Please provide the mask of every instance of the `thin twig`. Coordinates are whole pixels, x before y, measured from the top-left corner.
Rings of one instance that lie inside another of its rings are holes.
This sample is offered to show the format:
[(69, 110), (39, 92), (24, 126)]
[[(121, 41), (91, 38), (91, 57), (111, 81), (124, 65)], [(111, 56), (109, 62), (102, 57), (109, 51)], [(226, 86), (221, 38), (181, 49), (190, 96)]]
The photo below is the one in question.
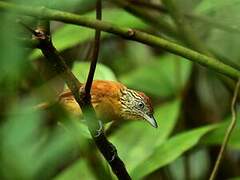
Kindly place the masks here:
[[(96, 119), (96, 117), (92, 118), (88, 118), (87, 121), (88, 127), (91, 134), (93, 138), (95, 143), (106, 160), (107, 160), (113, 171), (119, 179), (130, 180), (131, 178), (128, 173), (126, 169), (124, 164), (118, 156), (117, 151), (113, 144), (107, 141), (107, 140), (102, 129), (100, 129), (100, 135), (99, 133), (96, 137), (96, 128), (100, 128), (98, 126), (98, 124), (96, 120), (94, 124), (91, 119)], [(91, 101), (91, 97), (90, 93), (93, 80), (96, 67), (98, 59), (100, 46), (101, 30), (97, 29), (96, 29), (95, 33), (95, 37), (93, 53), (91, 64), (86, 84), (84, 93), (85, 97), (83, 97), (85, 101), (85, 106), (87, 107), (89, 106)], [(102, 16), (102, 4), (101, 0), (97, 0), (96, 5), (96, 16), (97, 20), (101, 20)], [(92, 112), (89, 116), (93, 115), (93, 113)]]
[[(100, 46), (101, 30), (97, 29), (95, 31), (95, 38), (94, 43), (93, 54), (90, 68), (86, 84), (85, 89), (86, 94), (90, 94), (90, 91), (92, 83), (94, 76), (95, 71), (98, 59)], [(101, 20), (102, 18), (102, 5), (101, 0), (97, 0), (96, 5), (96, 19)]]
[(15, 22), (17, 22), (19, 24), (28, 31), (34, 35), (37, 35), (36, 31), (27, 25), (22, 21), (19, 19)]
[(225, 136), (219, 153), (216, 161), (212, 172), (211, 173), (209, 180), (214, 180), (215, 178), (220, 165), (221, 161), (226, 150), (227, 145), (229, 141), (231, 135), (235, 127), (237, 121), (236, 114), (235, 106), (239, 90), (240, 84), (240, 78), (237, 83), (235, 88), (234, 93), (232, 100), (231, 107), (232, 119), (230, 124), (225, 134)]

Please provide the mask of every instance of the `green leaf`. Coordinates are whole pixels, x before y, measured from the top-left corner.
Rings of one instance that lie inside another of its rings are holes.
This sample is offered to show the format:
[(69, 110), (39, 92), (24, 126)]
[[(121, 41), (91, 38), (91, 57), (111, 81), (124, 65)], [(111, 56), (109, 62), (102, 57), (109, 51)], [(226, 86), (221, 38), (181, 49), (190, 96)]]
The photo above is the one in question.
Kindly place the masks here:
[[(4, 179), (35, 179), (41, 174), (42, 179), (45, 179), (54, 173), (56, 165), (61, 164), (63, 160), (67, 160), (72, 155), (69, 153), (76, 149), (79, 151), (79, 149), (83, 150), (88, 142), (83, 133), (84, 128), (70, 123), (68, 118), (61, 115), (60, 119), (63, 118), (67, 122), (53, 128), (53, 126), (50, 133), (44, 124), (42, 112), (33, 108), (38, 103), (30, 99), (14, 105), (14, 107), (10, 109), (4, 124), (0, 129), (1, 145), (1, 151), (0, 162), (1, 176), (4, 176)], [(15, 173), (8, 173), (12, 171)]]
[[(70, 48), (76, 45), (84, 42), (94, 37), (94, 30), (89, 28), (73, 25), (66, 24), (53, 33), (52, 37), (55, 46), (58, 51), (62, 51), (68, 48)], [(107, 9), (103, 11), (103, 18), (101, 18), (105, 21), (112, 22), (117, 25), (120, 26), (125, 26), (133, 28), (143, 28), (147, 26), (142, 22), (142, 21), (135, 17), (125, 11), (118, 9)], [(42, 55), (41, 54), (39, 50), (34, 50), (30, 58), (33, 59), (37, 58)], [(90, 17), (95, 18), (95, 11), (85, 15), (86, 17)], [(111, 35), (108, 33), (102, 33), (101, 38), (108, 37)]]
[[(1, 58), (0, 65), (0, 83), (1, 89), (0, 94), (3, 93), (4, 88), (8, 94), (9, 90), (13, 90), (19, 82), (19, 81), (23, 79), (23, 75), (30, 69), (27, 69), (27, 61), (24, 60), (24, 47), (20, 45), (18, 41), (14, 38), (13, 39), (13, 35), (19, 33), (19, 28), (20, 27), (16, 26), (16, 23), (12, 23), (17, 17), (14, 15), (6, 13), (1, 15), (1, 22), (2, 26), (0, 29), (0, 41), (3, 43), (0, 43), (0, 60)], [(6, 97), (6, 94), (2, 95)]]
[[(217, 126), (217, 128), (213, 131), (209, 133), (203, 138), (201, 142), (204, 144), (211, 145), (218, 145), (222, 144), (226, 131), (230, 123), (230, 119), (232, 118), (227, 118), (223, 123), (219, 123)], [(238, 118), (237, 121), (236, 126), (234, 129), (229, 141), (228, 146), (229, 147), (235, 149), (240, 150), (240, 138), (239, 140), (240, 134), (240, 118)]]
[(68, 168), (67, 170), (63, 171), (64, 172), (60, 174), (55, 178), (53, 179), (58, 180), (75, 180), (81, 178), (79, 179), (86, 180), (90, 179), (92, 180), (96, 180), (96, 179), (93, 174), (93, 173), (88, 165), (87, 161), (79, 160), (78, 162)]
[[(167, 166), (169, 171), (171, 175), (171, 178), (175, 180), (181, 180), (188, 179), (197, 180), (206, 179), (206, 175), (208, 175), (210, 166), (210, 162), (209, 159), (208, 150), (207, 148), (203, 148), (199, 147), (201, 148), (196, 148), (188, 153), (187, 154), (186, 156), (181, 156), (173, 162)], [(187, 160), (189, 167), (188, 171), (187, 172), (185, 168), (186, 163), (186, 159)]]
[(165, 141), (172, 131), (177, 121), (178, 116), (180, 107), (180, 100), (176, 100), (172, 102), (162, 106), (156, 107), (154, 115), (159, 125), (158, 129), (154, 129), (154, 128), (144, 122), (137, 122), (137, 121), (127, 124), (115, 133), (111, 138), (111, 142), (116, 145), (120, 157), (122, 158), (126, 165), (128, 170), (130, 171), (134, 168), (153, 152), (156, 148), (158, 146)]
[[(222, 24), (221, 30), (217, 29), (211, 29), (208, 33), (207, 38), (204, 42), (207, 46), (221, 56), (237, 63), (237, 62), (240, 57), (238, 49), (240, 45), (239, 39), (240, 37), (240, 27), (239, 22), (240, 16), (239, 12), (240, 8), (240, 0), (233, 0), (229, 1), (223, 0), (203, 0), (200, 4), (196, 10), (196, 13), (200, 16), (207, 16), (211, 21), (216, 22)], [(208, 24), (204, 23), (201, 27), (197, 26), (198, 32), (201, 28), (204, 32), (207, 28)], [(234, 30), (230, 30), (224, 27), (229, 27)], [(204, 35), (206, 37), (206, 31)]]
[[(90, 66), (90, 63), (86, 62), (78, 62), (74, 64), (73, 70), (72, 70), (74, 74), (78, 79), (81, 82), (86, 82), (86, 81), (88, 74)], [(116, 78), (114, 74), (111, 69), (106, 66), (102, 64), (98, 63), (96, 69), (94, 76), (94, 79), (109, 80), (116, 81)]]
[[(40, 137), (38, 134), (41, 123), (41, 113), (38, 111), (33, 111), (34, 101), (29, 100), (17, 104), (9, 110), (6, 121), (0, 130), (1, 134), (1, 154), (0, 167), (4, 167), (3, 173), (6, 179), (14, 179), (18, 178), (23, 179), (30, 179), (35, 173), (38, 166), (38, 162), (36, 162), (33, 167), (32, 164), (36, 159), (33, 158), (37, 148), (41, 140), (37, 141), (35, 140)], [(8, 173), (12, 171), (15, 173)]]
[[(45, 179), (49, 179), (47, 178), (51, 177), (55, 170), (56, 166), (63, 163), (64, 162), (68, 161), (71, 157), (72, 153), (77, 151), (81, 151), (85, 150), (88, 143), (87, 139), (86, 138), (80, 130), (79, 127), (75, 127), (73, 124), (65, 125), (67, 124), (62, 124), (54, 130), (55, 131), (51, 133), (51, 138), (44, 145), (44, 147), (41, 147), (41, 154), (37, 155), (39, 156), (34, 158), (38, 160), (39, 167), (38, 172), (39, 173), (35, 176), (38, 176), (43, 173), (44, 173), (44, 175), (40, 175)], [(84, 130), (84, 128), (80, 127), (80, 128)], [(84, 157), (80, 157), (79, 159), (83, 158)]]
[[(218, 12), (223, 11), (222, 13), (224, 13), (228, 11), (229, 10), (228, 8), (239, 6), (240, 4), (239, 0), (233, 0), (229, 1), (223, 0), (203, 0), (199, 5), (196, 10), (198, 12), (203, 12), (216, 11), (214, 12), (218, 11), (220, 11)], [(229, 12), (230, 15), (233, 12)]]
[(240, 179), (239, 175), (238, 177), (233, 177), (227, 180), (240, 180)]
[(130, 172), (131, 176), (135, 179), (140, 179), (147, 175), (164, 166), (170, 163), (183, 154), (183, 153), (191, 148), (196, 145), (202, 136), (214, 128), (214, 126), (205, 126), (207, 127), (203, 127), (186, 132), (177, 135), (171, 138), (163, 144), (155, 148), (155, 152), (154, 152), (140, 164)]
[(172, 96), (176, 94), (185, 84), (190, 74), (191, 68), (191, 62), (185, 60), (185, 59), (169, 54), (164, 56), (159, 57), (154, 61), (149, 61), (149, 64), (136, 69), (131, 72), (120, 77), (120, 81), (127, 85), (129, 87), (140, 90), (152, 95), (165, 97), (166, 96)]

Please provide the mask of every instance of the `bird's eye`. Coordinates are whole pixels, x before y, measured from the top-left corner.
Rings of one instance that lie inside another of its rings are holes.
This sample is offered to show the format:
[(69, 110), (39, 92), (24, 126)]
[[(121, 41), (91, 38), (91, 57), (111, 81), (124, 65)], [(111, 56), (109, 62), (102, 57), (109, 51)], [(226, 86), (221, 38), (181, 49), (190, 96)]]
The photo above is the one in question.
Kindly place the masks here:
[(144, 103), (142, 102), (141, 101), (138, 105), (139, 108), (143, 109), (144, 107)]

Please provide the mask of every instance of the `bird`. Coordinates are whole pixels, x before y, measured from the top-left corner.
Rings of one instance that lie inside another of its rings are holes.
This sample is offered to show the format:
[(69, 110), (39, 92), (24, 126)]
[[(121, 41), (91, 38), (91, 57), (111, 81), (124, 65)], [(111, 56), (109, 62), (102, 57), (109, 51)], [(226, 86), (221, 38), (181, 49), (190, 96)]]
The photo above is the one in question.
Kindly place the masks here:
[[(156, 129), (158, 126), (153, 114), (153, 106), (150, 98), (142, 92), (135, 90), (127, 88), (126, 86), (119, 82), (106, 80), (94, 80), (92, 84), (90, 93), (91, 95), (91, 103), (95, 111), (97, 118), (106, 123), (113, 121), (117, 122), (125, 120), (144, 120)], [(58, 97), (58, 103), (64, 107), (67, 111), (75, 115), (82, 115), (82, 111), (75, 99), (71, 91), (68, 89), (62, 92)], [(82, 84), (80, 88), (85, 88), (85, 84)]]

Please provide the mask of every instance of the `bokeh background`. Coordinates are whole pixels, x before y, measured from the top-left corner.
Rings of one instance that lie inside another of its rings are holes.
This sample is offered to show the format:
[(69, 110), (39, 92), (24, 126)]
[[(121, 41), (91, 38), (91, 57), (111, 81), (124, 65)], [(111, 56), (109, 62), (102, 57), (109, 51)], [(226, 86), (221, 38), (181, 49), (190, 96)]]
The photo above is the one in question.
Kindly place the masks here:
[[(231, 118), (230, 105), (232, 97), (233, 86), (227, 83), (220, 74), (158, 48), (154, 48), (137, 42), (129, 41), (115, 35), (102, 32), (101, 47), (95, 78), (117, 81), (121, 82), (130, 88), (142, 91), (149, 95), (154, 103), (155, 115), (159, 125), (159, 129), (154, 129), (144, 122), (135, 121), (122, 124), (109, 133), (108, 138), (116, 147), (128, 170), (133, 179), (143, 179), (198, 180), (207, 179), (212, 169), (221, 145), (226, 130)], [(66, 86), (61, 79), (47, 68), (45, 59), (39, 50), (27, 46), (23, 41), (32, 37), (31, 33), (16, 21), (20, 20), (33, 29), (36, 25), (36, 19), (28, 16), (15, 15), (5, 10), (0, 10), (0, 154), (0, 179), (40, 179), (73, 180), (116, 179), (110, 169), (97, 150), (91, 139), (85, 124), (70, 115), (56, 104), (46, 111), (37, 110), (33, 107), (42, 102), (53, 102), (57, 96)], [(198, 36), (206, 48), (226, 63), (240, 70), (239, 58), (240, 34), (240, 0), (175, 0), (176, 5), (184, 14), (187, 22), (194, 34)], [(84, 27), (56, 22), (51, 22), (51, 30), (53, 42), (57, 49), (80, 81), (85, 82), (89, 67), (94, 35), (94, 30)], [(129, 27), (152, 33), (178, 43), (183, 44), (172, 37), (167, 35), (154, 25), (127, 11), (112, 1), (103, 1), (103, 20), (125, 27)], [(240, 179), (240, 126), (238, 122), (230, 141), (218, 174), (217, 179)], [(3, 1), (39, 7), (44, 6), (95, 18), (95, 0), (87, 0), (18, 1)], [(140, 7), (142, 11), (154, 14), (157, 19), (162, 19), (177, 27), (167, 11), (152, 8), (136, 3), (131, 4)], [(140, 1), (153, 4), (162, 7), (162, 3), (158, 0), (146, 1)]]

